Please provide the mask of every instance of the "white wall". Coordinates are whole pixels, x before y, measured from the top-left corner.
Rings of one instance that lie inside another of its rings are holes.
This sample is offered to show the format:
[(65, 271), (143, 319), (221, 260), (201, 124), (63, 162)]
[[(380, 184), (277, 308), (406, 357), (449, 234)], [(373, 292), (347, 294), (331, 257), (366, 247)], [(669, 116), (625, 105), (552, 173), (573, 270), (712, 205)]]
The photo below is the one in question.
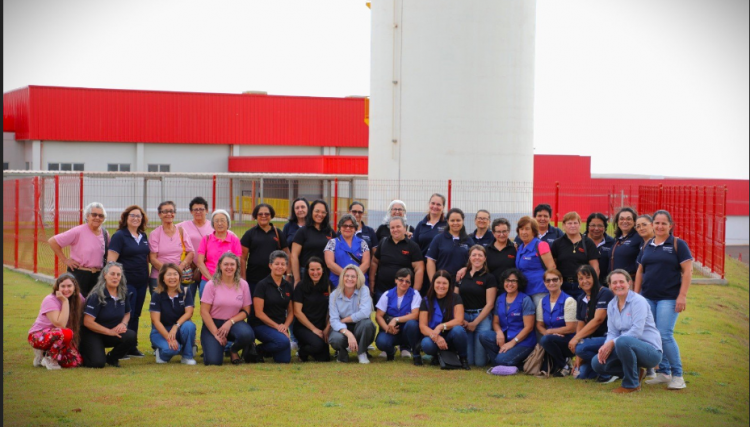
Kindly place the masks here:
[(240, 145), (239, 151), (241, 156), (293, 156), (316, 155), (322, 155), (322, 148), (315, 146), (282, 146), (260, 145)]
[[(145, 150), (144, 160), (146, 164), (170, 164), (170, 172), (186, 172), (223, 173), (228, 171), (228, 158), (230, 154), (230, 145), (198, 144), (155, 144), (150, 143), (144, 144)], [(147, 172), (148, 168), (144, 166), (143, 170)]]
[(341, 156), (368, 156), (368, 148), (350, 147), (340, 147), (338, 154)]
[[(84, 163), (84, 171), (107, 171), (107, 163), (126, 163), (131, 164), (131, 171), (136, 171), (136, 144), (132, 143), (78, 142), (54, 141), (43, 141), (41, 152), (41, 170), (48, 170), (48, 163)], [(27, 141), (27, 146), (31, 146), (31, 141)]]
[(22, 140), (20, 143), (15, 140), (15, 133), (7, 132), (3, 132), (3, 162), (9, 163), (9, 169), (14, 170), (25, 170), (25, 146)]
[(728, 216), (726, 224), (726, 245), (746, 245), (750, 244), (750, 217), (746, 216)]

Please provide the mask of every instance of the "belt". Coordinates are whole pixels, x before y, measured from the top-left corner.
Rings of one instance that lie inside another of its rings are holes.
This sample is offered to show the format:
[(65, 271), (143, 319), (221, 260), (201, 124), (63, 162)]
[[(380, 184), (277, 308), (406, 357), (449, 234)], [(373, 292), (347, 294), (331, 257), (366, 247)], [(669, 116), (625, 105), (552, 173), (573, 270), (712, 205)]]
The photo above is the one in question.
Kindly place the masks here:
[(102, 268), (94, 268), (84, 267), (80, 267), (75, 270), (78, 270), (87, 271), (93, 273), (97, 273), (102, 270), (100, 269)]
[(481, 309), (472, 309), (468, 310), (465, 310), (465, 313), (479, 313), (483, 310)]

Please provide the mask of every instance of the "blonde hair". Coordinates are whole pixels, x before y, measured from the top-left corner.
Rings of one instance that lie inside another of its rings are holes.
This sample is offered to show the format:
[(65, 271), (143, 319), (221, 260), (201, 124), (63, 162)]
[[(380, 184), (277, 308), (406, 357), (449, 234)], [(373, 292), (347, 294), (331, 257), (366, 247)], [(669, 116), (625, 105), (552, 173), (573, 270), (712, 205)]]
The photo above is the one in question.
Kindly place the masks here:
[(222, 279), (221, 262), (226, 258), (230, 258), (234, 260), (236, 264), (236, 269), (233, 278), (233, 282), (235, 289), (239, 289), (241, 277), (240, 272), (240, 260), (238, 256), (232, 252), (226, 251), (219, 259), (215, 271), (211, 279), (213, 282), (214, 286), (219, 286), (223, 283)]

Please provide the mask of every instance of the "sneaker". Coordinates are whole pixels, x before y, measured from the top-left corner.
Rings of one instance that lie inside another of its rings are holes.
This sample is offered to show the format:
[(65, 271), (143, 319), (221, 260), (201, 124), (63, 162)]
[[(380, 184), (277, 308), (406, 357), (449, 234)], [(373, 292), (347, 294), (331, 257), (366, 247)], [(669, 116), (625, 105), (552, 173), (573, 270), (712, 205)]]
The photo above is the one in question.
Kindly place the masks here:
[(382, 351), (384, 352), (381, 352), (378, 356), (378, 357), (383, 358), (387, 358), (387, 356), (386, 352)]
[(408, 350), (401, 350), (401, 357), (406, 357), (404, 358), (412, 357), (412, 353)]
[(678, 390), (686, 388), (686, 384), (683, 378), (684, 377), (681, 377), (673, 376), (667, 387), (668, 390)]
[(183, 357), (181, 360), (182, 365), (183, 364), (190, 365), (196, 365), (196, 361), (194, 360), (196, 359)]
[(618, 376), (614, 375), (613, 375), (609, 377), (603, 376), (599, 376), (596, 380), (597, 383), (608, 384), (609, 384), (618, 380), (619, 378)]
[(646, 378), (649, 379), (655, 379), (656, 377), (656, 372), (654, 368), (648, 368), (647, 371)]
[(36, 367), (41, 367), (44, 356), (44, 351), (42, 350), (37, 349), (33, 349), (34, 353), (33, 366)]
[(337, 356), (336, 358), (337, 362), (346, 363), (350, 362), (349, 361), (349, 355), (348, 351), (344, 350), (343, 351), (339, 351)]
[(169, 362), (165, 361), (161, 358), (159, 353), (159, 349), (158, 348), (154, 351), (155, 355), (155, 359), (157, 364), (165, 364)]
[[(145, 357), (145, 354), (140, 351), (137, 347), (134, 347), (129, 351), (127, 353), (128, 356), (137, 357)], [(120, 359), (123, 360), (125, 359)]]
[(371, 344), (371, 345), (368, 346), (368, 350), (376, 350), (376, 347), (375, 346)]
[(657, 373), (655, 378), (645, 381), (645, 383), (650, 385), (659, 384), (666, 384), (670, 383), (672, 379), (671, 375), (669, 375), (661, 373)]
[(358, 355), (358, 360), (360, 364), (368, 364), (370, 363), (368, 357), (367, 358), (367, 353), (363, 353)]
[(126, 354), (124, 355), (123, 356), (118, 359), (120, 360), (130, 360), (130, 356)]
[[(41, 362), (41, 365), (45, 367), (49, 370), (57, 370), (61, 369), (61, 367), (56, 360), (49, 356), (44, 356)], [(683, 383), (683, 389), (684, 387), (684, 381)]]

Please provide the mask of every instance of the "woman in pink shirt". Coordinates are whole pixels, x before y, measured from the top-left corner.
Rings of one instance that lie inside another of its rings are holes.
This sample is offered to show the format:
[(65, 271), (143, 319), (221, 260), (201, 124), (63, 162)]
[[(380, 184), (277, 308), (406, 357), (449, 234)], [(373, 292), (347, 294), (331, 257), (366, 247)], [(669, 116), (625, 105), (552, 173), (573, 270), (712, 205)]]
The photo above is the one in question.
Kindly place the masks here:
[[(159, 272), (163, 264), (170, 263), (177, 264), (182, 273), (192, 275), (192, 271), (190, 268), (194, 254), (193, 244), (187, 231), (182, 229), (182, 227), (174, 224), (174, 220), (176, 209), (174, 202), (170, 201), (165, 201), (159, 205), (157, 211), (162, 224), (151, 232), (149, 238), (150, 242), (149, 245), (150, 251), (149, 260), (152, 266), (149, 283), (152, 294), (157, 285)], [(183, 250), (186, 256), (181, 260)]]
[[(84, 212), (85, 223), (60, 234), (54, 236), (48, 240), (51, 249), (67, 267), (68, 271), (74, 275), (79, 284), (82, 295), (86, 297), (95, 284), (103, 265), (109, 238), (106, 230), (101, 227), (107, 216), (102, 203), (92, 202), (85, 207)], [(61, 248), (70, 246), (70, 257), (64, 254)]]
[[(190, 213), (193, 217), (193, 220), (184, 221), (177, 225), (189, 233), (193, 249), (195, 250), (199, 249), (201, 240), (206, 236), (214, 232), (212, 225), (207, 219), (208, 209), (208, 202), (202, 197), (199, 196), (192, 199), (189, 204)], [(190, 286), (191, 295), (196, 296), (201, 279), (201, 273), (195, 262), (198, 254), (194, 254), (193, 261), (191, 267), (193, 271), (193, 282)]]
[(229, 231), (230, 223), (230, 216), (225, 210), (219, 209), (214, 211), (211, 217), (211, 222), (214, 232), (202, 238), (199, 247), (196, 258), (196, 264), (202, 275), (199, 291), (202, 297), (205, 285), (215, 273), (219, 258), (226, 252), (231, 252), (240, 257), (242, 252), (240, 239), (233, 233)]
[(37, 319), (29, 331), (28, 341), (34, 349), (33, 367), (45, 366), (48, 370), (77, 367), (82, 363), (82, 359), (77, 349), (82, 310), (85, 300), (80, 292), (77, 280), (73, 274), (65, 273), (56, 279), (51, 293), (43, 299)]
[(241, 364), (243, 360), (239, 356), (239, 350), (245, 351), (255, 340), (254, 332), (251, 326), (245, 322), (249, 315), (250, 307), (252, 303), (248, 283), (240, 277), (240, 258), (233, 253), (229, 252), (222, 254), (218, 261), (218, 267), (211, 280), (205, 284), (200, 306), (200, 312), (203, 323), (200, 340), (203, 350), (204, 365), (223, 365), (224, 349), (228, 342), (234, 343), (229, 350), (232, 364)]

